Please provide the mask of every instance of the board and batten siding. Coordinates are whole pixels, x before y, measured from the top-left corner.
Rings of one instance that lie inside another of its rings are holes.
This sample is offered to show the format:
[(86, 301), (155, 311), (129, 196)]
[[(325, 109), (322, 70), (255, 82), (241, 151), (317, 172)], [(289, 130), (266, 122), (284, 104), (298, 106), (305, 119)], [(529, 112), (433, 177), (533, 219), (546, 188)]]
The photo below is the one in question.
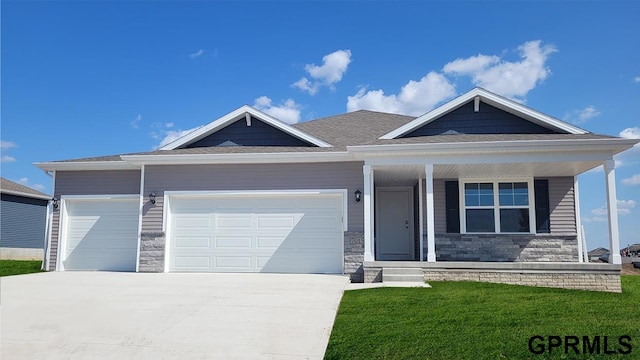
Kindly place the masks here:
[[(54, 197), (59, 199), (63, 196), (72, 195), (120, 195), (139, 194), (140, 188), (140, 170), (106, 170), (102, 171), (56, 171), (55, 178), (55, 182)], [(56, 209), (52, 214), (51, 239), (51, 246), (49, 270), (55, 270), (57, 260), (60, 224), (60, 209)]]
[(356, 203), (353, 195), (356, 189), (363, 190), (363, 162), (342, 162), (334, 163), (261, 164), (203, 165), (185, 165), (145, 166), (145, 194), (156, 193), (156, 204), (152, 205), (146, 200), (143, 210), (142, 232), (162, 232), (164, 191), (204, 191), (285, 190), (330, 189), (347, 189), (348, 213), (348, 231), (362, 232), (364, 228), (363, 220), (364, 212), (363, 201)]
[[(549, 184), (550, 234), (576, 234), (576, 223), (574, 203), (574, 192), (573, 188), (574, 182), (573, 177), (552, 177), (548, 178)], [(445, 181), (445, 179), (434, 179), (435, 234), (441, 234), (446, 233)], [(448, 180), (458, 180), (456, 179), (446, 179)]]

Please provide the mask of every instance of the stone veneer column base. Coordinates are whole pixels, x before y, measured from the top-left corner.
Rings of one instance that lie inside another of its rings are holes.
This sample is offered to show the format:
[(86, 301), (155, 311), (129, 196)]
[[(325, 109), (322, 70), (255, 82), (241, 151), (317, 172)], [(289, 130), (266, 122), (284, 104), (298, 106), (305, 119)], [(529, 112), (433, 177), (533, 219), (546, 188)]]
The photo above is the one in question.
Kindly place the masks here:
[(344, 232), (344, 273), (350, 276), (351, 282), (363, 283), (364, 279), (363, 263), (364, 259), (364, 232)]
[(611, 292), (622, 293), (620, 275), (608, 274), (568, 273), (522, 273), (500, 272), (480, 272), (458, 271), (443, 271), (425, 270), (425, 281), (471, 281), (495, 283), (556, 288), (574, 289), (596, 291)]
[(140, 272), (164, 272), (165, 247), (165, 232), (141, 232), (140, 256), (138, 270)]

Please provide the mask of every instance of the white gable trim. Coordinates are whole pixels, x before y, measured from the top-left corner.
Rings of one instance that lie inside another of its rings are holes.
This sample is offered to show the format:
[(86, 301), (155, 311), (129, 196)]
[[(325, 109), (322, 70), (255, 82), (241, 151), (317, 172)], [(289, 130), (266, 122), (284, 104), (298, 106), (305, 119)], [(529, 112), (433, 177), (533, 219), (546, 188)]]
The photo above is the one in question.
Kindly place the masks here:
[(475, 88), (470, 91), (435, 109), (396, 129), (380, 137), (379, 139), (395, 139), (431, 122), (471, 101), (475, 101), (476, 96), (481, 101), (490, 105), (518, 116), (541, 126), (557, 130), (565, 131), (571, 134), (585, 134), (589, 132), (577, 127), (532, 109), (516, 102), (490, 92), (481, 88)]
[(250, 116), (253, 116), (270, 125), (295, 137), (319, 147), (332, 147), (332, 145), (312, 136), (293, 127), (275, 118), (248, 105), (245, 105), (237, 109), (210, 123), (197, 129), (174, 141), (160, 148), (159, 150), (173, 150), (185, 145), (196, 141), (203, 138), (232, 123), (241, 119), (247, 119), (248, 126), (250, 126)]

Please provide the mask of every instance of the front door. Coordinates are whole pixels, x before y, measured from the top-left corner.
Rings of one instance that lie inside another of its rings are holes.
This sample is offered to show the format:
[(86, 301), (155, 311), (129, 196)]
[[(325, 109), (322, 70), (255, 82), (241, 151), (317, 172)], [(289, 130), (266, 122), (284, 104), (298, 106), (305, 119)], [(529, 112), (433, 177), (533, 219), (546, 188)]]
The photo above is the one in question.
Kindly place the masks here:
[(376, 223), (376, 260), (415, 260), (414, 253), (413, 198), (413, 187), (383, 187), (376, 189), (375, 201)]

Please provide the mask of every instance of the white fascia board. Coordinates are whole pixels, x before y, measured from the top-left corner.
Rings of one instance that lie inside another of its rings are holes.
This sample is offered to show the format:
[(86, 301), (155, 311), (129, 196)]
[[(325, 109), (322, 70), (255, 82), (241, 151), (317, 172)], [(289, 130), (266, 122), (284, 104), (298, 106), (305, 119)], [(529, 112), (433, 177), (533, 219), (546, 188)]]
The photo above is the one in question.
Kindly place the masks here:
[(483, 101), (502, 110), (520, 115), (533, 122), (543, 126), (550, 127), (573, 134), (584, 134), (589, 132), (532, 109), (509, 99), (499, 96), (481, 88), (475, 88), (470, 91), (421, 116), (410, 122), (380, 137), (379, 139), (394, 139), (433, 121), (465, 104), (470, 101), (473, 101), (475, 97), (479, 97)]
[(475, 153), (479, 152), (492, 153), (544, 151), (543, 152), (564, 150), (577, 151), (608, 151), (614, 154), (629, 149), (639, 141), (635, 139), (627, 139), (613, 138), (611, 139), (576, 139), (554, 140), (526, 140), (486, 142), (463, 142), (441, 143), (403, 144), (373, 145), (348, 146), (347, 151), (354, 153), (363, 153), (385, 155), (393, 155), (394, 153), (421, 152), (438, 154), (457, 153)]
[(275, 118), (248, 105), (245, 105), (237, 109), (206, 125), (201, 127), (178, 139), (160, 148), (159, 150), (173, 150), (190, 143), (205, 137), (228, 125), (246, 117), (246, 114), (249, 114), (268, 124), (293, 136), (302, 140), (306, 141), (319, 147), (332, 147), (332, 145), (325, 142), (295, 128)]
[(139, 170), (140, 166), (129, 163), (125, 161), (88, 161), (84, 162), (78, 161), (76, 162), (46, 162), (34, 163), (35, 166), (46, 171), (66, 171), (89, 170)]
[(44, 195), (31, 194), (18, 191), (15, 191), (7, 189), (2, 189), (1, 193), (12, 195), (24, 197), (37, 199), (46, 200), (51, 200), (52, 196)]
[(298, 152), (296, 153), (286, 152), (284, 153), (253, 153), (231, 154), (178, 154), (156, 155), (128, 155), (122, 156), (123, 160), (136, 165), (160, 165), (183, 164), (248, 164), (271, 163), (293, 163), (353, 161), (353, 155), (347, 152)]

